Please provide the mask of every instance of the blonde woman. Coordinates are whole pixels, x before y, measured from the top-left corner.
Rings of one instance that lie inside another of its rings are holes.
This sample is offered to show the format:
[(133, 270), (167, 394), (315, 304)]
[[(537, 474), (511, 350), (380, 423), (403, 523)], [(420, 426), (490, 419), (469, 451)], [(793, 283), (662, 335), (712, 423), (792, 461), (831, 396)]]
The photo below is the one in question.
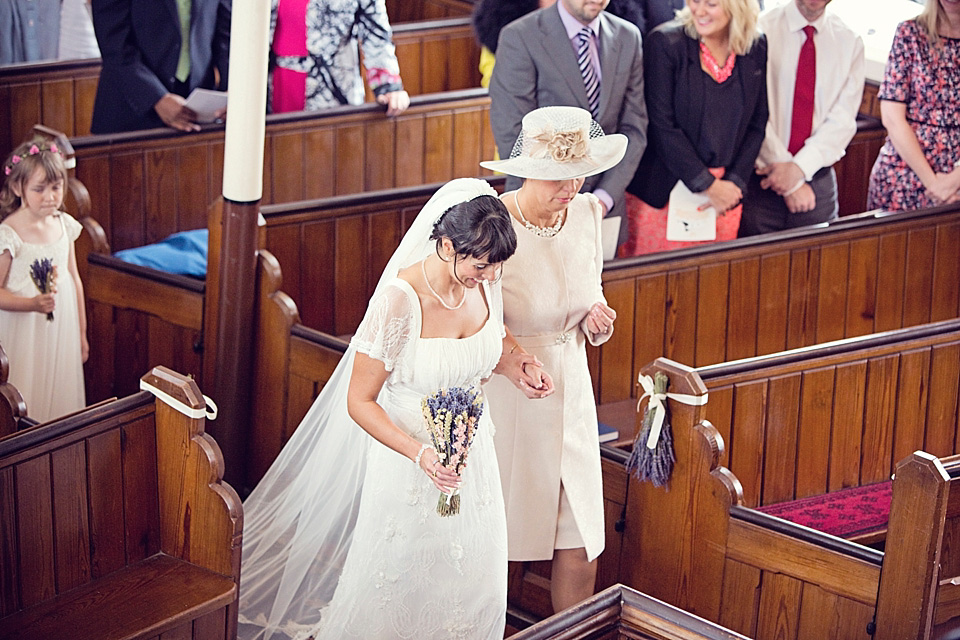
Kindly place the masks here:
[(627, 191), (629, 237), (619, 256), (623, 257), (697, 244), (666, 240), (667, 204), (674, 185), (680, 180), (691, 192), (705, 195), (717, 212), (717, 240), (736, 238), (739, 222), (741, 200), (763, 140), (768, 116), (766, 84), (767, 41), (757, 29), (759, 7), (756, 0), (688, 0), (676, 19), (655, 29), (644, 40), (645, 97), (649, 116), (648, 145), (634, 178)]
[(907, 211), (960, 201), (960, 103), (957, 98), (960, 93), (960, 4), (954, 0), (928, 0), (918, 18), (901, 22), (896, 32), (879, 92), (881, 116), (888, 135), (872, 170), (868, 195), (867, 209), (879, 208), (891, 211)]

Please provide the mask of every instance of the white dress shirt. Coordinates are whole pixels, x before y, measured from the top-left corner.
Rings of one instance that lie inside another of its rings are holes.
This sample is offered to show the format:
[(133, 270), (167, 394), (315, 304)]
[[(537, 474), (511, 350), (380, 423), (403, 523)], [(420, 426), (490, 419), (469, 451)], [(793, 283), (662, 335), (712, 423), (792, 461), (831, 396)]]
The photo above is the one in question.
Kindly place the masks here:
[(796, 72), (800, 50), (806, 39), (803, 29), (808, 23), (792, 0), (763, 13), (759, 20), (760, 27), (767, 36), (768, 48), (767, 81), (769, 116), (765, 138), (756, 163), (762, 167), (771, 163), (794, 161), (800, 168), (808, 182), (820, 168), (831, 166), (842, 157), (857, 128), (856, 121), (864, 87), (864, 47), (861, 37), (829, 10), (812, 23), (816, 30), (814, 41), (816, 49), (816, 78), (812, 133), (800, 150), (793, 157), (786, 148), (790, 137)]

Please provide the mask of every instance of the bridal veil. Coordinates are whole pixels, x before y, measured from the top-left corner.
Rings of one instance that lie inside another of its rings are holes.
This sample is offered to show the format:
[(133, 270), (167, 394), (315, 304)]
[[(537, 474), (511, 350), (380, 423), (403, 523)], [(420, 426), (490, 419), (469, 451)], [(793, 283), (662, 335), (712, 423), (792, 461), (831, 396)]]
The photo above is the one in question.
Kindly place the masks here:
[[(332, 599), (352, 538), (361, 496), (368, 447), (379, 446), (347, 413), (346, 397), (356, 351), (352, 344), (271, 468), (244, 503), (244, 521), (239, 611), (240, 615), (239, 638), (243, 640), (263, 640), (292, 637), (297, 631), (318, 623), (322, 608)], [(421, 210), (382, 273), (373, 297), (404, 268), (422, 260), (434, 250), (435, 242), (429, 239), (436, 222), (450, 207), (483, 195), (498, 195), (485, 180), (465, 178), (452, 181), (442, 186)]]

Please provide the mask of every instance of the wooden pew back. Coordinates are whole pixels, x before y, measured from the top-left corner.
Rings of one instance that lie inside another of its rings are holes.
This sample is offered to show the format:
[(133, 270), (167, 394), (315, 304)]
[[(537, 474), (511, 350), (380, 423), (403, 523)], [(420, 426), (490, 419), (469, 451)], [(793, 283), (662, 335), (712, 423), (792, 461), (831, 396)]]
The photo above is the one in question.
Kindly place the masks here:
[(85, 291), (90, 355), (84, 367), (88, 403), (136, 393), (138, 376), (152, 365), (159, 364), (185, 373), (203, 385), (203, 335), (205, 283), (201, 280), (167, 273), (127, 263), (113, 256), (102, 229), (94, 219), (88, 217), (80, 219), (85, 229), (75, 245), (77, 261)]
[(610, 341), (590, 356), (599, 404), (622, 401), (634, 395), (634, 382), (640, 367), (658, 357), (703, 366), (851, 337), (960, 317), (960, 207), (895, 214), (866, 214), (842, 219), (826, 228), (809, 228), (607, 263), (603, 275), (604, 292), (611, 306), (618, 311), (617, 328)]
[(960, 320), (956, 319), (782, 353), (695, 369), (710, 393), (706, 416), (728, 444), (726, 456), (720, 461), (742, 481), (745, 505), (750, 507), (788, 501), (841, 489), (889, 480), (897, 462), (919, 448), (941, 457), (958, 453), (957, 433), (960, 421), (957, 408), (960, 397)]
[[(109, 639), (157, 636), (167, 631), (179, 637), (216, 640), (235, 638), (242, 520), (240, 500), (229, 486), (220, 482), (224, 466), (217, 444), (204, 432), (203, 418), (190, 418), (143, 391), (124, 399), (105, 403), (0, 440), (0, 636), (25, 639), (63, 637)], [(191, 408), (203, 408), (205, 400), (194, 382), (163, 368), (155, 368), (143, 380)]]
[(400, 0), (386, 0), (386, 6), (388, 15), (392, 26), (402, 23), (470, 15), (474, 4), (473, 0), (422, 0), (418, 1)]
[(8, 382), (9, 376), (9, 359), (0, 344), (0, 439), (14, 433), (20, 428), (22, 419), (26, 417), (27, 410), (24, 400), (18, 389)]
[[(70, 137), (90, 135), (93, 108), (101, 65), (100, 58), (82, 60), (56, 61), (0, 67), (0, 156), (5, 157), (29, 132), (34, 123), (41, 122), (62, 132)], [(416, 2), (404, 2), (411, 12), (428, 16), (416, 22), (394, 26), (393, 38), (406, 91), (414, 95), (479, 87), (480, 76), (478, 68), (479, 50), (467, 12), (445, 11), (438, 5), (444, 0), (431, 0), (433, 10), (419, 10)]]
[(298, 425), (320, 391), (339, 363), (348, 345), (344, 341), (300, 325), (297, 306), (287, 294), (280, 290), (282, 279), (279, 262), (269, 251), (261, 251), (258, 260), (257, 303), (255, 329), (254, 364), (255, 374), (247, 465), (247, 485), (253, 487), (264, 474)]
[(616, 584), (582, 602), (509, 637), (519, 640), (585, 640), (595, 638), (626, 638), (688, 640), (702, 639), (731, 640), (746, 640), (743, 636), (692, 615), (623, 585)]
[[(337, 108), (318, 113), (281, 114), (268, 116), (266, 132), (262, 205), (437, 182), (480, 174), (479, 161), (492, 156), (494, 146), (487, 122), (489, 99), (484, 88), (412, 98), (411, 108), (398, 118), (385, 118), (379, 105)], [(161, 129), (109, 136), (91, 136), (73, 139), (77, 160), (76, 177), (88, 187), (94, 217), (100, 222), (114, 251), (159, 241), (174, 232), (207, 227), (207, 210), (222, 190), (223, 125), (209, 125), (201, 132), (188, 135)]]

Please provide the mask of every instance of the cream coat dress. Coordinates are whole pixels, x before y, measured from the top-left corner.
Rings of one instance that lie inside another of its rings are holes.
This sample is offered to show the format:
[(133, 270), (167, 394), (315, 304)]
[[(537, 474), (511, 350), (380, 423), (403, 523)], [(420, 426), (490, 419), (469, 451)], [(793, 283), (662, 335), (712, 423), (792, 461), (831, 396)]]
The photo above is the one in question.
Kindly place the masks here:
[(546, 560), (553, 557), (561, 484), (565, 492), (589, 559), (597, 557), (604, 549), (604, 515), (596, 407), (586, 356), (586, 343), (601, 344), (613, 333), (588, 335), (584, 320), (593, 303), (604, 300), (601, 283), (602, 251), (600, 236), (601, 205), (593, 194), (578, 194), (569, 205), (566, 220), (555, 237), (541, 238), (513, 219), (518, 239), (517, 252), (504, 264), (502, 280), (505, 323), (527, 352), (536, 355), (553, 378), (557, 392), (545, 399), (528, 399), (503, 376), (493, 376), (484, 388), (496, 430), (495, 440), (507, 515), (509, 560), (514, 561)]

